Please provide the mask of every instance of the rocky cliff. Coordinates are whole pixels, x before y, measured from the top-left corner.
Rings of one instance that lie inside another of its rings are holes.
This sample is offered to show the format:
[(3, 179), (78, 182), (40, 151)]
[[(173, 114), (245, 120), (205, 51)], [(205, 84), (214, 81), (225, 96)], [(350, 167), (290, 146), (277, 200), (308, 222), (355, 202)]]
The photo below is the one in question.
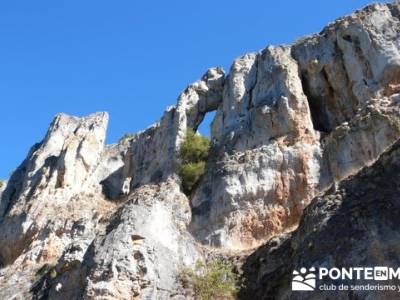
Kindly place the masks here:
[[(33, 146), (25, 160), (12, 175), (0, 192), (0, 299), (182, 299), (190, 297), (180, 288), (179, 275), (183, 267), (189, 267), (215, 249), (228, 255), (243, 250), (249, 251), (271, 240), (250, 256), (244, 266), (245, 278), (257, 278), (241, 295), (289, 297), (285, 281), (292, 267), (296, 267), (307, 251), (308, 239), (315, 242), (323, 233), (333, 236), (352, 219), (351, 209), (342, 211), (334, 208), (338, 199), (350, 207), (361, 205), (359, 199), (341, 194), (324, 196), (308, 207), (297, 231), (289, 233), (297, 227), (305, 209), (314, 197), (322, 194), (328, 190), (349, 191), (348, 185), (363, 184), (359, 179), (347, 179), (372, 164), (400, 138), (400, 3), (372, 5), (334, 22), (317, 34), (300, 40), (289, 46), (270, 46), (260, 52), (247, 54), (235, 60), (228, 75), (220, 68), (211, 69), (198, 81), (190, 85), (181, 93), (175, 106), (169, 107), (159, 121), (142, 132), (122, 138), (117, 144), (104, 145), (108, 114), (99, 112), (80, 119), (62, 114), (55, 117), (43, 141)], [(180, 164), (179, 150), (188, 128), (196, 129), (209, 111), (216, 111), (211, 133), (212, 147), (204, 176), (190, 197), (183, 194), (177, 170)], [(261, 266), (252, 262), (260, 255), (265, 255), (270, 267)], [(372, 198), (359, 208), (369, 210), (380, 201)], [(367, 241), (355, 240), (354, 249), (367, 250)], [(332, 226), (325, 226), (327, 215), (333, 219)], [(318, 262), (317, 253), (310, 256), (310, 262)], [(282, 242), (271, 251), (271, 245), (278, 240)], [(316, 233), (308, 234), (310, 226), (317, 228)], [(388, 211), (382, 210), (382, 216), (392, 217)], [(319, 246), (312, 248), (319, 253), (325, 251)], [(332, 254), (333, 259), (339, 259), (340, 251)], [(350, 250), (348, 259), (357, 264)], [(272, 280), (267, 276), (278, 268)], [(377, 226), (379, 218), (369, 221)], [(388, 170), (387, 176), (396, 172)]]
[[(241, 299), (398, 299), (399, 291), (360, 290), (346, 291), (322, 291), (318, 289), (310, 293), (292, 291), (290, 286), (293, 270), (299, 270), (303, 267), (334, 267), (339, 268), (385, 266), (396, 268), (400, 265), (399, 246), (400, 234), (398, 229), (400, 220), (400, 142), (398, 142), (373, 165), (364, 169), (356, 175), (344, 180), (338, 185), (336, 190), (332, 190), (314, 199), (305, 210), (298, 229), (289, 234), (283, 234), (273, 238), (245, 259), (244, 270), (246, 281), (246, 288), (241, 291)], [(377, 283), (373, 281), (353, 281), (358, 284)], [(326, 280), (318, 284), (331, 284), (333, 281)]]

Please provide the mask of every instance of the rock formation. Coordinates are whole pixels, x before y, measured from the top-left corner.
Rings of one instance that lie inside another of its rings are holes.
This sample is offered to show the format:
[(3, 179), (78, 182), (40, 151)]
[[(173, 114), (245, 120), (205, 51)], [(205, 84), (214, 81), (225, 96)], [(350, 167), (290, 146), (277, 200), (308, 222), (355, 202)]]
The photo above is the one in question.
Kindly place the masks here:
[[(328, 234), (334, 234), (338, 229), (322, 227), (324, 218), (308, 217), (309, 212), (321, 213), (315, 203), (327, 206), (329, 196), (313, 201), (298, 230), (292, 234), (288, 233), (297, 227), (304, 210), (315, 196), (351, 183), (346, 179), (373, 163), (400, 138), (400, 3), (372, 5), (334, 22), (318, 34), (302, 39), (289, 46), (270, 46), (258, 53), (247, 54), (235, 60), (227, 76), (221, 68), (212, 68), (198, 81), (188, 86), (179, 97), (176, 105), (168, 108), (158, 122), (137, 134), (124, 136), (117, 144), (104, 145), (108, 114), (99, 112), (80, 119), (61, 114), (54, 119), (43, 141), (34, 146), (0, 192), (0, 299), (184, 299), (189, 297), (180, 287), (179, 274), (183, 268), (203, 259), (209, 249), (230, 252), (253, 249), (272, 239), (249, 257), (244, 269), (248, 278), (257, 277), (256, 284), (247, 288), (249, 295), (285, 295), (285, 279), (292, 266), (297, 267), (297, 261), (286, 257), (289, 246), (298, 245), (299, 249), (291, 250), (295, 258), (301, 259), (303, 251), (308, 251), (302, 234), (308, 235), (309, 223)], [(190, 198), (182, 193), (177, 171), (180, 163), (179, 150), (188, 127), (197, 130), (206, 113), (216, 111), (211, 133), (212, 147), (205, 174)], [(260, 252), (272, 266), (261, 267), (252, 263)], [(262, 286), (272, 270), (279, 269), (272, 285)], [(348, 223), (341, 214), (334, 222)], [(309, 238), (313, 241), (320, 237), (314, 232)], [(355, 202), (341, 195), (340, 201)], [(334, 216), (337, 211), (330, 207), (329, 214)], [(359, 241), (359, 249), (363, 249), (365, 241)], [(278, 240), (283, 242), (277, 246), (271, 246)]]
[(338, 20), (327, 27), (320, 33), (299, 41), (291, 46), (269, 47), (257, 54), (245, 55), (234, 62), (225, 84), (222, 103), (219, 107), (213, 125), (212, 138), (215, 143), (214, 156), (204, 180), (192, 201), (194, 207), (191, 227), (193, 234), (205, 243), (235, 249), (254, 247), (264, 240), (297, 224), (304, 208), (316, 194), (371, 163), (399, 137), (398, 114), (400, 58), (399, 51), (399, 4), (370, 6), (350, 16)]
[[(273, 238), (248, 257), (243, 267), (246, 279), (246, 288), (241, 293), (241, 299), (398, 299), (398, 291), (321, 291), (317, 289), (310, 293), (292, 291), (290, 286), (293, 270), (298, 270), (302, 267), (350, 268), (355, 267), (387, 266), (397, 268), (400, 263), (399, 255), (400, 189), (399, 183), (400, 177), (400, 142), (398, 142), (373, 165), (364, 169), (359, 173), (341, 182), (335, 191), (330, 191), (314, 199), (310, 205), (306, 208), (298, 229), (289, 234), (283, 234)], [(365, 281), (357, 280), (357, 284), (378, 283), (373, 281)], [(333, 282), (326, 280), (318, 284), (329, 284)], [(395, 279), (392, 283), (398, 284)], [(382, 282), (388, 284), (387, 280)]]

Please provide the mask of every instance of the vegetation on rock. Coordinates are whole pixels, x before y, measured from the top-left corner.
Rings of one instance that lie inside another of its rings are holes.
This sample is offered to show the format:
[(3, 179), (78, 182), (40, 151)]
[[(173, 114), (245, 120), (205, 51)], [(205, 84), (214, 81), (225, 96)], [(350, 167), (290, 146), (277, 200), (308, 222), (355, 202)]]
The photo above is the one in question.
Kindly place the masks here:
[(183, 189), (186, 194), (190, 194), (193, 190), (201, 178), (205, 171), (205, 165), (208, 158), (209, 151), (210, 147), (210, 141), (207, 137), (199, 135), (191, 129), (188, 129), (186, 133), (185, 139), (181, 146), (180, 152), (180, 156), (182, 163), (179, 170), (179, 174), (182, 181), (182, 185)]
[(202, 300), (221, 299), (235, 299), (239, 288), (238, 286), (239, 276), (233, 272), (233, 267), (228, 263), (221, 260), (214, 260), (207, 263), (206, 264), (200, 261), (197, 262), (194, 269), (184, 269), (182, 273), (182, 279), (185, 286), (193, 288), (195, 295)]

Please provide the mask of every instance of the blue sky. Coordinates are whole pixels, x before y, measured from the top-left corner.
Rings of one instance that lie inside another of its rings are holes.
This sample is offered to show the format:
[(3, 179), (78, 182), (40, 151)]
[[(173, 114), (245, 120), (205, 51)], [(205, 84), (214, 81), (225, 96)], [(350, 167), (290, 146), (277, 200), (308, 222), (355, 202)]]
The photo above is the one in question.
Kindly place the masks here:
[(248, 0), (244, 1), (172, 1), (117, 1), (90, 0), (80, 1), (21, 0), (23, 1), (0, 1), (0, 108), (0, 178), (6, 179), (12, 170), (22, 161), (31, 145), (42, 139), (50, 122), (56, 113), (61, 112), (80, 116), (97, 111), (108, 111), (110, 115), (107, 143), (115, 142), (126, 132), (135, 132), (148, 126), (159, 118), (166, 106), (174, 104), (179, 93), (190, 83), (198, 79), (210, 66), (223, 66), (227, 71), (233, 59), (245, 53), (261, 49), (270, 44), (290, 43), (303, 35), (320, 31), (327, 22), (372, 2), (359, 0), (343, 1), (331, 0), (283, 1)]

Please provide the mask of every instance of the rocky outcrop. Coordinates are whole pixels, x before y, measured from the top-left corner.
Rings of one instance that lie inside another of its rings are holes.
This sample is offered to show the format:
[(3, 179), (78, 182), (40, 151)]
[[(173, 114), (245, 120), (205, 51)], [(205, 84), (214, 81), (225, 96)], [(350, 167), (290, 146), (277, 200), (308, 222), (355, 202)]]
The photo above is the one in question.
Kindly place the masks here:
[(114, 217), (108, 228), (108, 234), (95, 239), (91, 251), (93, 255), (88, 263), (88, 273), (84, 295), (84, 299), (97, 299), (101, 297), (115, 299), (128, 299), (139, 295), (144, 299), (166, 299), (175, 292), (179, 280), (177, 276), (184, 266), (191, 266), (201, 257), (196, 248), (193, 239), (186, 230), (186, 226), (190, 219), (190, 209), (186, 198), (180, 191), (180, 187), (173, 182), (168, 182), (157, 185), (145, 185), (137, 189), (130, 196), (126, 203)]
[[(360, 173), (345, 180), (338, 185), (336, 190), (330, 191), (314, 199), (305, 211), (298, 229), (292, 233), (277, 236), (261, 247), (246, 259), (243, 267), (246, 280), (246, 288), (241, 291), (240, 299), (394, 299), (398, 298), (398, 291), (383, 291), (377, 290), (365, 291), (322, 291), (318, 289), (312, 292), (292, 292), (290, 286), (293, 270), (299, 270), (303, 267), (345, 268), (383, 266), (397, 268), (399, 264), (399, 229), (400, 188), (398, 183), (400, 179), (400, 143), (398, 142), (373, 165), (364, 169)], [(318, 280), (318, 286), (333, 284), (338, 285), (338, 281)], [(353, 284), (371, 284), (375, 281), (355, 280)], [(383, 281), (385, 285), (391, 281)]]
[[(288, 232), (296, 228), (304, 210), (313, 198), (370, 165), (400, 137), (399, 106), (400, 102), (399, 3), (373, 5), (332, 23), (320, 33), (301, 40), (290, 46), (270, 46), (258, 53), (244, 55), (234, 62), (228, 75), (220, 68), (211, 69), (198, 81), (190, 85), (181, 93), (175, 106), (169, 107), (159, 121), (141, 132), (123, 137), (117, 144), (104, 145), (108, 115), (102, 112), (79, 118), (60, 114), (55, 118), (42, 142), (32, 147), (26, 159), (12, 175), (0, 192), (0, 299), (44, 299), (181, 299), (190, 297), (180, 288), (179, 275), (183, 267), (190, 267), (214, 246), (224, 253), (253, 248), (278, 235), (250, 258), (246, 264), (252, 267), (252, 258), (267, 251), (271, 270), (279, 267), (277, 274), (284, 274), (293, 264), (284, 256), (292, 240)], [(177, 171), (180, 163), (179, 149), (188, 128), (196, 129), (209, 111), (217, 111), (211, 130), (212, 145), (204, 176), (190, 197), (182, 193)], [(248, 287), (249, 294), (261, 296), (265, 292), (283, 296), (280, 285), (285, 279), (277, 279), (275, 284), (262, 289), (257, 285)], [(268, 274), (254, 266), (254, 274), (245, 268), (249, 277), (265, 278)], [(274, 251), (267, 249), (278, 240), (283, 242)]]
[(123, 139), (118, 144), (109, 146), (103, 159), (105, 166), (102, 167), (107, 171), (111, 165), (114, 171), (101, 181), (107, 195), (111, 198), (118, 198), (139, 186), (143, 184), (160, 182), (174, 175), (179, 161), (179, 146), (183, 140), (188, 127), (196, 129), (203, 119), (206, 113), (216, 109), (221, 102), (221, 97), (224, 80), (224, 71), (220, 68), (214, 68), (207, 71), (202, 79), (188, 86), (181, 94), (178, 99), (177, 105), (167, 108), (161, 120), (143, 131)]
[(168, 108), (160, 121), (142, 132), (126, 138), (113, 145), (104, 145), (105, 134), (108, 118), (107, 113), (97, 113), (81, 119), (60, 114), (53, 121), (44, 140), (32, 148), (27, 158), (13, 174), (1, 196), (0, 209), (0, 264), (2, 268), (0, 299), (16, 297), (28, 298), (29, 291), (37, 298), (66, 299), (122, 299), (140, 295), (144, 299), (164, 298), (176, 290), (179, 270), (201, 258), (186, 227), (190, 221), (190, 206), (186, 196), (180, 192), (179, 180), (175, 174), (175, 168), (179, 161), (178, 152), (187, 127), (197, 128), (206, 112), (219, 106), (224, 78), (223, 70), (217, 68), (208, 70), (202, 79), (191, 85), (180, 95), (177, 106)]
[(246, 56), (235, 61), (225, 87), (223, 104), (217, 112), (217, 116), (213, 123), (213, 160), (210, 164), (207, 175), (192, 200), (194, 208), (194, 219), (191, 225), (192, 232), (202, 240), (213, 245), (238, 249), (255, 246), (254, 241), (264, 239), (273, 234), (295, 225), (300, 214), (318, 181), (320, 164), (319, 134), (314, 131), (306, 96), (303, 92), (296, 62), (291, 56), (289, 47), (269, 47), (260, 54)]
[(362, 167), (371, 163), (399, 137), (398, 115), (400, 58), (399, 51), (399, 4), (372, 5), (347, 17), (338, 20), (327, 27), (320, 33), (301, 40), (290, 46), (269, 47), (259, 53), (247, 55), (235, 60), (225, 84), (222, 103), (212, 124), (213, 156), (204, 179), (192, 200), (193, 210), (192, 232), (204, 243), (231, 249), (244, 249), (253, 247), (278, 233), (287, 231), (297, 224), (303, 210), (315, 195), (325, 190), (335, 183), (359, 171)]
[[(68, 227), (72, 228), (74, 222), (73, 218), (67, 219), (64, 213), (82, 206), (81, 202), (74, 205), (74, 197), (78, 194), (86, 194), (88, 198), (93, 189), (91, 177), (97, 165), (104, 146), (105, 132), (109, 116), (105, 113), (97, 113), (81, 119), (60, 114), (53, 121), (44, 140), (32, 148), (28, 157), (13, 174), (1, 198), (0, 215), (1, 224), (0, 243), (0, 262), (2, 266), (10, 265), (26, 248), (28, 241), (37, 242), (38, 236), (44, 234), (43, 230), (49, 231), (48, 236), (55, 234), (57, 230)], [(90, 211), (98, 206), (97, 200), (84, 207)], [(77, 217), (81, 218), (86, 215), (82, 210)], [(86, 211), (90, 217), (93, 214)], [(67, 213), (70, 218), (71, 213)]]
[(29, 292), (37, 272), (45, 266), (54, 265), (68, 247), (81, 247), (80, 251), (84, 252), (98, 231), (102, 230), (103, 225), (96, 222), (95, 214), (102, 215), (114, 205), (101, 197), (94, 197), (96, 190), (94, 174), (104, 147), (105, 132), (109, 116), (105, 113), (97, 113), (84, 118), (71, 117), (61, 114), (56, 117), (50, 127), (44, 140), (32, 148), (27, 158), (12, 175), (1, 197), (0, 224), (0, 260), (2, 276), (0, 277), (1, 287), (0, 298), (8, 299), (18, 295), (22, 298), (28, 298), (23, 294)]

